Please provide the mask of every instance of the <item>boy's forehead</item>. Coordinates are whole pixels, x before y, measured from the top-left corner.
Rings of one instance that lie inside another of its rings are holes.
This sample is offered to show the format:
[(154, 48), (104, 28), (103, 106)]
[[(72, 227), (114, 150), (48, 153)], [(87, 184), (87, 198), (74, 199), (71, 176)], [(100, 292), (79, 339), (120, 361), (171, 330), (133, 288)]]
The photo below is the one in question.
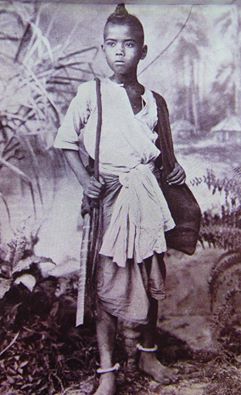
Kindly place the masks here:
[(104, 38), (105, 40), (110, 39), (132, 39), (136, 41), (140, 41), (140, 35), (138, 29), (133, 24), (133, 26), (129, 24), (113, 24), (110, 22), (111, 23), (107, 23), (107, 24), (104, 31)]

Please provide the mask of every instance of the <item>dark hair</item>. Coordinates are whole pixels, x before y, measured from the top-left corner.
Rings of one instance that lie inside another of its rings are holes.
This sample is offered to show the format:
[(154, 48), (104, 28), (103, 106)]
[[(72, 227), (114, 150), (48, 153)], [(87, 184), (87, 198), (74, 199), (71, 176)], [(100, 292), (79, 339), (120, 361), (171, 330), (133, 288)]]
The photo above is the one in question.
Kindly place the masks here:
[(107, 19), (106, 23), (104, 27), (104, 36), (105, 38), (106, 29), (108, 24), (128, 25), (131, 26), (139, 37), (142, 44), (143, 46), (144, 42), (144, 30), (142, 24), (139, 19), (135, 16), (131, 14), (129, 14), (126, 8), (124, 3), (122, 3), (117, 5), (115, 10)]

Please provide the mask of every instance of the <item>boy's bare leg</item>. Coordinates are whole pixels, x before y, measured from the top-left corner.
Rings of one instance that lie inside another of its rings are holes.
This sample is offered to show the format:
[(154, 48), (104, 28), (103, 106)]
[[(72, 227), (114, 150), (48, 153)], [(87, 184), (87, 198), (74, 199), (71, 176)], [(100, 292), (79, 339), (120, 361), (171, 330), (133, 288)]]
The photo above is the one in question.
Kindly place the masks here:
[[(146, 373), (152, 376), (155, 380), (164, 384), (169, 384), (175, 382), (177, 378), (174, 372), (170, 369), (161, 364), (161, 363), (157, 358), (155, 352), (146, 352), (140, 351), (139, 368)], [(153, 348), (155, 345), (155, 340), (156, 327), (158, 308), (158, 302), (152, 298), (151, 302), (149, 314), (149, 324), (144, 326), (142, 330), (142, 346), (145, 348)]]
[[(97, 309), (97, 339), (99, 351), (100, 359), (100, 367), (103, 369), (107, 369), (113, 367), (113, 353), (116, 336), (117, 318), (104, 311), (100, 304), (98, 304)], [(115, 395), (116, 389), (115, 372), (111, 372), (107, 373), (100, 374), (100, 381), (99, 386), (97, 390), (94, 395)]]

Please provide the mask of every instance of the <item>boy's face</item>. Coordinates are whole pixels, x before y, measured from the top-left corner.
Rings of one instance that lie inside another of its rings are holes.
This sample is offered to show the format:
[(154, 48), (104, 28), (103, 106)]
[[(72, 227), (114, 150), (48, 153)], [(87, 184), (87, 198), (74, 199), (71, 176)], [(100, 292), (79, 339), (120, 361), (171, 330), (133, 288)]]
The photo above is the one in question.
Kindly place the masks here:
[(104, 39), (104, 43), (102, 47), (108, 64), (114, 73), (119, 74), (123, 74), (125, 75), (135, 71), (140, 60), (145, 58), (147, 51), (147, 47), (142, 45), (143, 44), (138, 34), (133, 27), (126, 24), (120, 25), (108, 23), (105, 29)]

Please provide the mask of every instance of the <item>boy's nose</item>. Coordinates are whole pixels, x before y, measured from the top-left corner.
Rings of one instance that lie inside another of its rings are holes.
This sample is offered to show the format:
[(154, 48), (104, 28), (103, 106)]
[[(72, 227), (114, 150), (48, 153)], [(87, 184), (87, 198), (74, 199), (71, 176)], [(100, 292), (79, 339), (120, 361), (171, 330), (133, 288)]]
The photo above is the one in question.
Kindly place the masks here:
[(118, 44), (116, 47), (116, 55), (124, 55), (124, 53), (125, 53), (123, 44)]

